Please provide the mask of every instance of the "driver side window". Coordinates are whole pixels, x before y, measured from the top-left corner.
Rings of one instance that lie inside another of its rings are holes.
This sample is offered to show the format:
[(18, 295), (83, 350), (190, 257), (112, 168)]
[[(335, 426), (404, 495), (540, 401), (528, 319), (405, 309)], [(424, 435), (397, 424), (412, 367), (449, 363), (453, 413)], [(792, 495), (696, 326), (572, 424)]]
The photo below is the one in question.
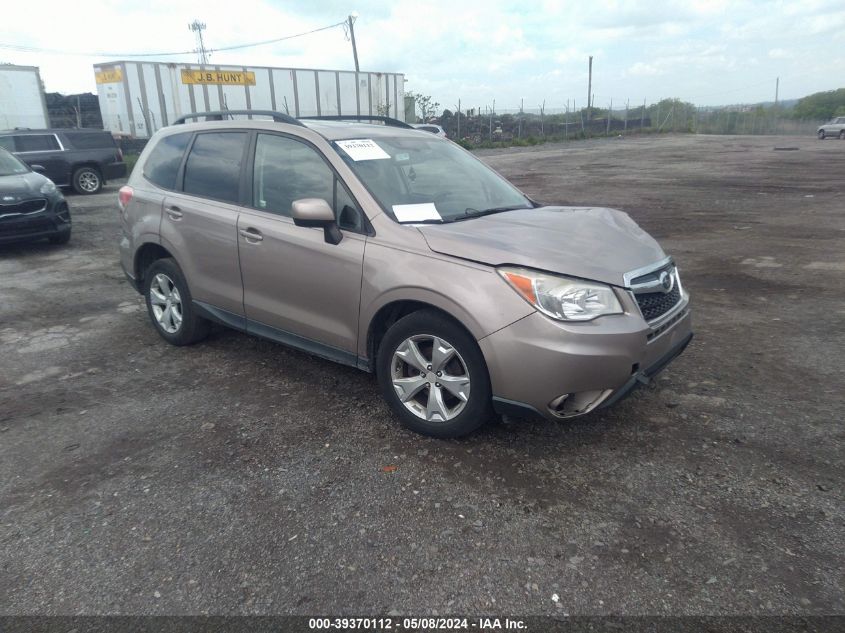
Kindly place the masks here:
[(326, 200), (333, 209), (341, 229), (360, 232), (364, 232), (363, 215), (358, 206), (317, 151), (305, 143), (283, 136), (268, 134), (258, 134), (256, 145), (253, 175), (253, 207), (290, 218), (292, 202), (304, 198), (318, 198)]

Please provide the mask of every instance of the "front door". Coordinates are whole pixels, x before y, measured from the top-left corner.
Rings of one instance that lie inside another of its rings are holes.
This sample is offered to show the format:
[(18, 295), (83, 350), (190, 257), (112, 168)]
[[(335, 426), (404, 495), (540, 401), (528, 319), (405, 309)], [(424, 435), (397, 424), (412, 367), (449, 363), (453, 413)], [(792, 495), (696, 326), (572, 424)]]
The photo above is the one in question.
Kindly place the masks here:
[[(242, 209), (238, 221), (239, 251), (248, 331), (303, 347), (319, 355), (355, 364), (362, 269), (366, 238), (360, 209), (318, 151), (307, 143), (287, 136), (260, 132), (256, 137), (252, 187), (252, 204)], [(338, 245), (325, 242), (323, 229), (296, 226), (290, 216), (292, 202), (304, 198), (323, 198), (335, 209), (344, 237)]]

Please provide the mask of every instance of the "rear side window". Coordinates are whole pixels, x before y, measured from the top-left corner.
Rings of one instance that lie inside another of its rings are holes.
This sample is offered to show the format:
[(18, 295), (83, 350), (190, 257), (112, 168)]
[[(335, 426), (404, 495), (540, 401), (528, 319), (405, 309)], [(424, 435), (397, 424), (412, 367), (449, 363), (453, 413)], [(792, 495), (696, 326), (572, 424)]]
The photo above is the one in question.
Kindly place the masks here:
[(20, 135), (16, 137), (16, 152), (51, 151), (61, 149), (55, 135), (41, 135), (33, 134), (31, 135)]
[(113, 138), (110, 133), (96, 132), (80, 132), (65, 132), (64, 134), (72, 147), (76, 149), (93, 149), (112, 148), (116, 146)]
[(8, 136), (0, 136), (0, 147), (1, 147), (11, 152), (15, 151), (14, 137)]
[(188, 156), (185, 166), (183, 192), (234, 203), (238, 202), (241, 167), (247, 136), (247, 132), (216, 132), (198, 134)]
[(150, 181), (163, 188), (175, 189), (177, 173), (190, 138), (190, 133), (183, 133), (167, 136), (161, 139), (152, 151), (144, 166), (144, 176)]

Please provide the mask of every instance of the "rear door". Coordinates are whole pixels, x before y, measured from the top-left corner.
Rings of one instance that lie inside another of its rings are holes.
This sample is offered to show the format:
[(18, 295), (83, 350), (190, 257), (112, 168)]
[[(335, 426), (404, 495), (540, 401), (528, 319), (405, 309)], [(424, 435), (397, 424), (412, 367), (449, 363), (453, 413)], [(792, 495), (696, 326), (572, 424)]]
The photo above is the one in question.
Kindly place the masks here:
[(55, 184), (63, 186), (70, 184), (70, 168), (66, 158), (64, 150), (55, 134), (47, 133), (43, 134), (20, 134), (15, 136), (15, 153), (29, 165), (41, 165), (44, 169), (44, 175), (51, 179)]
[(243, 293), (238, 258), (237, 225), (240, 198), (241, 174), (249, 133), (245, 131), (212, 131), (197, 133), (189, 150), (178, 178), (177, 190), (165, 194), (160, 232), (163, 244), (176, 255), (188, 283), (193, 299), (216, 312), (220, 318), (235, 326), (243, 326)]
[[(255, 140), (248, 200), (252, 203), (242, 210), (238, 223), (240, 261), (244, 287), (244, 300), (248, 331), (310, 349), (313, 353), (351, 364), (355, 364), (363, 259), (366, 242), (367, 224), (359, 207), (317, 149), (302, 140), (280, 134), (258, 133)], [(296, 226), (290, 216), (292, 202), (303, 198), (323, 198), (335, 209), (344, 237), (338, 245), (326, 243), (322, 229)]]

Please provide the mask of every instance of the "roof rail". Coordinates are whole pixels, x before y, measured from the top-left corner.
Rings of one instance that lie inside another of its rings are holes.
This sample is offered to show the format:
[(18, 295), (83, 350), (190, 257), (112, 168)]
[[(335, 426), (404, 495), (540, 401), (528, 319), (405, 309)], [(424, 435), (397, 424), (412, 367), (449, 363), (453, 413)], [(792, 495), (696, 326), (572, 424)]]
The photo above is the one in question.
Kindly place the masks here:
[(361, 115), (354, 114), (350, 115), (332, 115), (310, 116), (302, 116), (298, 119), (305, 120), (322, 120), (345, 121), (380, 121), (388, 126), (413, 129), (413, 127), (405, 122), (391, 117), (380, 115)]
[(302, 123), (295, 118), (287, 114), (270, 110), (221, 110), (217, 111), (200, 112), (184, 115), (174, 120), (173, 125), (185, 124), (186, 119), (198, 119), (205, 116), (206, 121), (213, 120), (221, 121), (231, 115), (245, 115), (264, 116), (271, 117), (276, 122), (292, 124), (304, 127)]

